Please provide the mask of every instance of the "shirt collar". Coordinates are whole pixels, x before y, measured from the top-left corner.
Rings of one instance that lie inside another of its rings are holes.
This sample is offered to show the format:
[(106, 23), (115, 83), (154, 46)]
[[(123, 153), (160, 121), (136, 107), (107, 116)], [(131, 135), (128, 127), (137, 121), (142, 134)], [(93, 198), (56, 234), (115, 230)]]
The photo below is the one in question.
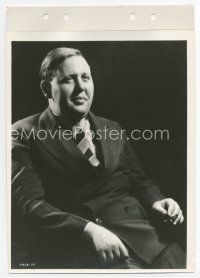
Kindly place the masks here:
[(79, 122), (72, 127), (72, 131), (75, 136), (80, 130), (80, 129), (84, 131), (85, 132), (91, 131), (90, 130), (90, 124), (88, 119), (84, 117), (84, 118), (81, 119), (80, 122)]

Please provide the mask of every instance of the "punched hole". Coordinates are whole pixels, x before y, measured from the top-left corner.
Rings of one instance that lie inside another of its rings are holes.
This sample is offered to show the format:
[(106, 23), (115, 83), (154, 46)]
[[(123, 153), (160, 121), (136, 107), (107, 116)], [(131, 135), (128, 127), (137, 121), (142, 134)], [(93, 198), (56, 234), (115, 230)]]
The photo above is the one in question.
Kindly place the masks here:
[(44, 15), (43, 13), (43, 18), (44, 20), (48, 20), (49, 16), (46, 12)]
[(64, 14), (64, 20), (67, 20), (65, 21), (69, 20), (70, 17), (69, 14)]
[(150, 16), (150, 20), (153, 21), (155, 21), (157, 18), (156, 14), (151, 14)]
[(135, 20), (136, 17), (134, 13), (130, 13), (130, 20)]

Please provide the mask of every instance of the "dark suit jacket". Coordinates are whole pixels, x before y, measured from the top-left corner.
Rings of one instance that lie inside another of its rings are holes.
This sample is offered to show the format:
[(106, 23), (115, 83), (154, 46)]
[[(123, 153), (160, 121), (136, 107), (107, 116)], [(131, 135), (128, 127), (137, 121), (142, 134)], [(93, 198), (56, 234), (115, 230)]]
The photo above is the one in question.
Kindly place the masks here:
[[(49, 108), (42, 113), (17, 121), (13, 126), (12, 175), (12, 213), (13, 223), (12, 229), (13, 247), (17, 240), (27, 250), (34, 250), (35, 254), (50, 254), (52, 248), (54, 254), (61, 249), (70, 252), (81, 246), (81, 240), (84, 228), (89, 221), (93, 221), (108, 228), (120, 237), (146, 263), (151, 264), (165, 246), (158, 238), (156, 231), (150, 224), (144, 207), (148, 208), (154, 202), (163, 198), (159, 190), (145, 175), (132, 147), (124, 133), (122, 139), (112, 140), (107, 136), (95, 141), (98, 157), (101, 162), (101, 168), (94, 168), (77, 147), (73, 139), (66, 139), (59, 135), (62, 130)], [(118, 123), (103, 118), (97, 117), (89, 111), (89, 117), (92, 129), (101, 131), (107, 129), (107, 133), (114, 129), (121, 132), (121, 128)], [(43, 132), (47, 132), (48, 136)]]

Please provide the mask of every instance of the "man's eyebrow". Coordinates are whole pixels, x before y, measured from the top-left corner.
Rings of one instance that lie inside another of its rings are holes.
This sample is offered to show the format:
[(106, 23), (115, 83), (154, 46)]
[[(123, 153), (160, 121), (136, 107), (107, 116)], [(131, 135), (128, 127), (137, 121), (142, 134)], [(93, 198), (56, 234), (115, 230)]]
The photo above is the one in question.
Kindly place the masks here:
[[(78, 75), (76, 74), (68, 74), (70, 75), (61, 76), (58, 80), (58, 82), (64, 82), (68, 80), (68, 78), (72, 77), (73, 78), (74, 78)], [(86, 72), (86, 71), (81, 74), (83, 76), (84, 75), (91, 76), (91, 73), (90, 72)]]
[(62, 82), (67, 81), (70, 77), (74, 77), (76, 75), (71, 74), (73, 75), (68, 75), (62, 76), (57, 80), (60, 82)]

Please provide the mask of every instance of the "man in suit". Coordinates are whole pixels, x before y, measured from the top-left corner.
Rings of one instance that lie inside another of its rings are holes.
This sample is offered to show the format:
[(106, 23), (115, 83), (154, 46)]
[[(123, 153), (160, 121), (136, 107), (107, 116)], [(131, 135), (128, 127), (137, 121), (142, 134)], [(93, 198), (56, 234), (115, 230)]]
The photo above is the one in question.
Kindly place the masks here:
[(43, 61), (40, 69), (41, 83), (41, 89), (48, 101), (49, 106), (44, 112), (18, 121), (13, 126), (12, 173), (12, 233), (13, 255), (12, 264), (14, 268), (20, 268), (20, 262), (25, 262), (24, 267), (45, 268), (185, 268), (184, 255), (178, 245), (165, 240), (156, 228), (150, 223), (147, 211), (151, 214), (160, 214), (162, 220), (168, 220), (175, 225), (183, 222), (184, 218), (177, 202), (170, 198), (164, 198), (157, 187), (146, 177), (125, 133), (116, 122), (95, 116), (90, 110), (93, 98), (94, 88), (90, 67), (80, 52), (76, 49), (64, 48), (58, 48), (49, 52)]

